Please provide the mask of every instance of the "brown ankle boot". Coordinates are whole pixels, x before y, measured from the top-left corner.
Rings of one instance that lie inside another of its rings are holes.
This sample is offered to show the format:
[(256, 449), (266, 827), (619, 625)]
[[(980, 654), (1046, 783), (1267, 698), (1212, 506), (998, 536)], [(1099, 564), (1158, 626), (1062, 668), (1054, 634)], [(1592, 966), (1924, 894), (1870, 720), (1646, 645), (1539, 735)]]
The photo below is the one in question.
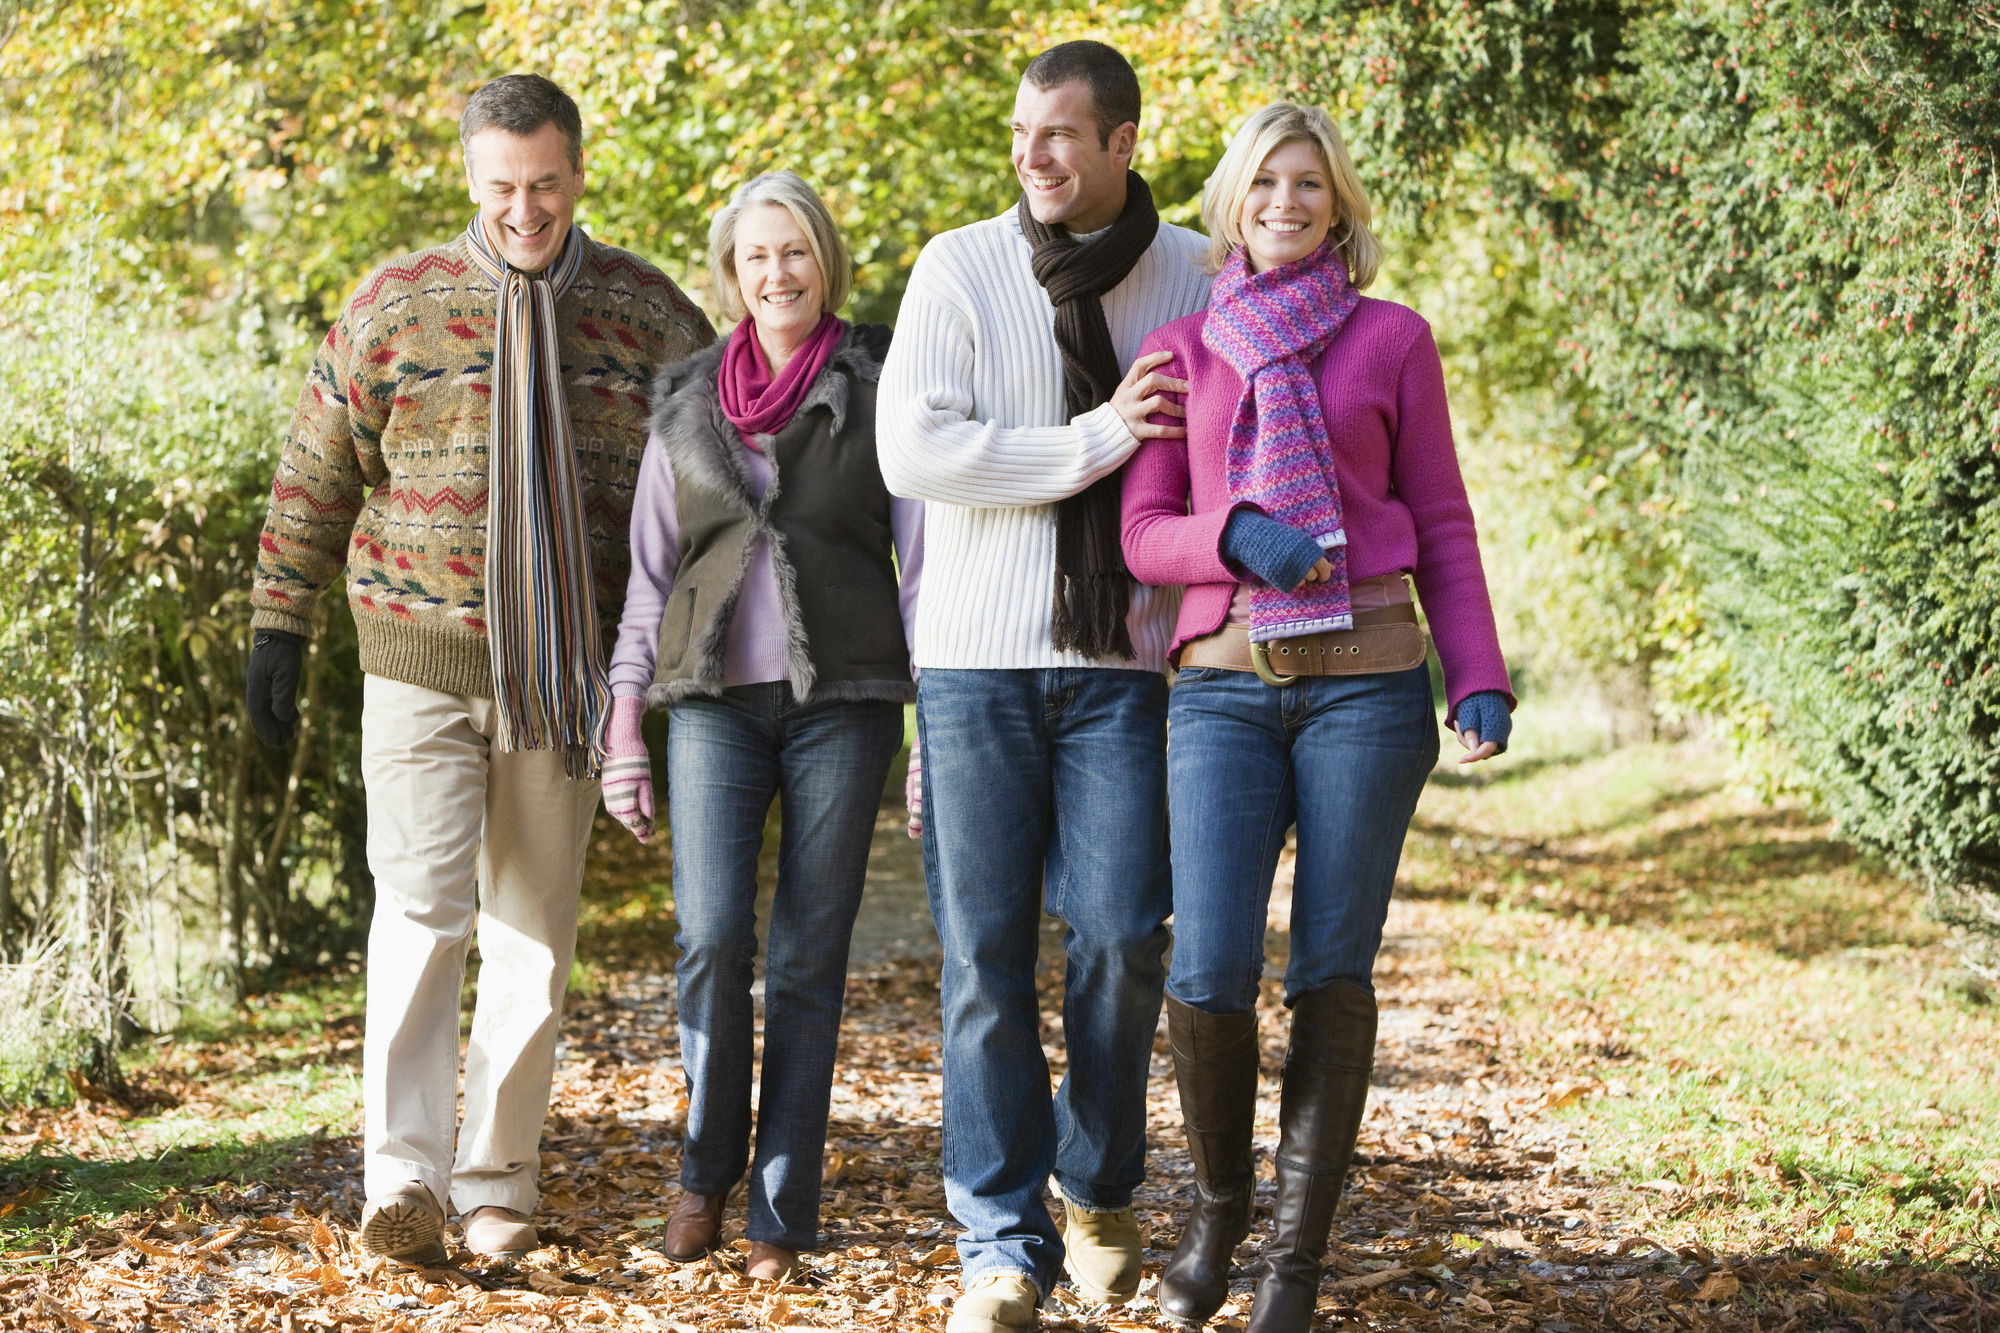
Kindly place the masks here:
[(1161, 1309), (1173, 1318), (1195, 1325), (1206, 1324), (1227, 1297), (1231, 1255), (1249, 1231), (1254, 1194), (1254, 1155), (1252, 1143), (1258, 1073), (1258, 1051), (1255, 1012), (1213, 1016), (1167, 996), (1169, 1034), (1189, 1150), (1195, 1171), (1195, 1192), (1180, 1240), (1161, 1278), (1157, 1298)]
[(699, 1195), (686, 1193), (668, 1221), (661, 1248), (668, 1258), (677, 1262), (693, 1262), (714, 1250), (719, 1242), (726, 1194)]
[(1373, 994), (1354, 986), (1338, 983), (1301, 996), (1295, 1004), (1283, 1082), (1280, 1143), (1276, 1163), (1277, 1190), (1272, 1237), (1265, 1254), (1270, 1267), (1257, 1285), (1248, 1333), (1310, 1333), (1332, 1218), (1365, 1111), (1376, 1032), (1377, 1009)]

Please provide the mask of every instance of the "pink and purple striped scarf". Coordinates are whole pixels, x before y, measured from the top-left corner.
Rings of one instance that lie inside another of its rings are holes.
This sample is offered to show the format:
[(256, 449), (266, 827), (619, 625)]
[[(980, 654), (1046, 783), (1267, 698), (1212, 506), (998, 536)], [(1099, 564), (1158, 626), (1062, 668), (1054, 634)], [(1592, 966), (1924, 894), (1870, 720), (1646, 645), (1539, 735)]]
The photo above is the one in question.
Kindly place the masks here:
[(501, 751), (561, 750), (570, 778), (596, 777), (602, 768), (610, 695), (595, 602), (587, 531), (561, 364), (556, 304), (572, 284), (581, 265), (585, 240), (574, 226), (556, 260), (542, 274), (527, 275), (507, 265), (475, 217), (465, 233), (472, 260), (499, 289), (491, 391), (485, 590), (498, 719), (496, 743)]
[(1243, 246), (1234, 251), (1215, 280), (1203, 329), (1203, 341), (1237, 371), (1245, 386), (1232, 419), (1226, 451), (1227, 484), (1231, 497), (1315, 537), (1333, 568), (1330, 579), (1291, 590), (1257, 585), (1250, 590), (1251, 641), (1261, 642), (1353, 626), (1341, 504), (1327, 427), (1310, 364), (1331, 342), (1361, 300), (1337, 251), (1329, 243), (1303, 259), (1257, 273), (1250, 272)]

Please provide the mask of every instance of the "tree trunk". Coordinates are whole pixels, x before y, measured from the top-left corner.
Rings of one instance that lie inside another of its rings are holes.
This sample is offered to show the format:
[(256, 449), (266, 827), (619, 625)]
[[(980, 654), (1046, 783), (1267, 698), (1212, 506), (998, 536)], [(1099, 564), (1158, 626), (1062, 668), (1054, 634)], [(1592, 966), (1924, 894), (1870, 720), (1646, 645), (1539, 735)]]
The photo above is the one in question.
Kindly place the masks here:
[(39, 877), (35, 925), (52, 936), (56, 934), (50, 928), (59, 896), (64, 820), (68, 801), (65, 769), (58, 758), (49, 767), (46, 803), (43, 811), (39, 851)]
[(13, 845), (11, 839), (0, 834), (0, 962), (13, 963), (20, 961), (21, 955), (17, 939), (17, 917), (13, 889)]
[(254, 759), (254, 736), (246, 721), (238, 726), (231, 759), (227, 804), (224, 814), (223, 852), (220, 862), (217, 889), (223, 939), (228, 947), (225, 960), (226, 981), (232, 1002), (240, 1002), (245, 993), (249, 966), (245, 886), (248, 833), (246, 829), (249, 771)]

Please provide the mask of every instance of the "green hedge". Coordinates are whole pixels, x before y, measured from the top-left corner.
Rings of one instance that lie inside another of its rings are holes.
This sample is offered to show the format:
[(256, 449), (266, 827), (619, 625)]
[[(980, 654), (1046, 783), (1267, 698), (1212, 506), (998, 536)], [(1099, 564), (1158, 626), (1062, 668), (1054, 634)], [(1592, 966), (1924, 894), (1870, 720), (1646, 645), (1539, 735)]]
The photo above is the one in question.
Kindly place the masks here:
[(27, 1024), (0, 1021), (0, 1101), (54, 1082), (80, 1047), (97, 1077), (116, 1079), (115, 1051), (138, 1025), (171, 1023), (184, 1003), (256, 989), (266, 978), (343, 961), (363, 940), (371, 902), (358, 765), (359, 674), (344, 598), (330, 596), (306, 672), (301, 743), (281, 751), (257, 743), (242, 710), (250, 581), (270, 488), (269, 441), (282, 436), (306, 346), (265, 344), (252, 326), (162, 332), (162, 310), (145, 292), (107, 293), (100, 284), (100, 228), (88, 225), (51, 270), (0, 276), (0, 559), (0, 966), (0, 1002), (34, 1000)]

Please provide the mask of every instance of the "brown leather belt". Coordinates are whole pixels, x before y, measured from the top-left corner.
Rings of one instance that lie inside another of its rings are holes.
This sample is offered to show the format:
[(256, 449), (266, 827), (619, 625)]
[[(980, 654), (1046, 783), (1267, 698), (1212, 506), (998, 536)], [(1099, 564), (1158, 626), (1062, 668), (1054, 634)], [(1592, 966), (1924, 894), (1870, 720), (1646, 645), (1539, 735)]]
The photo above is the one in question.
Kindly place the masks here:
[(1214, 633), (1189, 642), (1181, 649), (1180, 668), (1219, 668), (1256, 673), (1269, 684), (1282, 685), (1296, 677), (1382, 673), (1413, 668), (1424, 661), (1426, 646), (1413, 603), (1403, 604), (1354, 613), (1354, 628), (1251, 644), (1248, 626), (1231, 624)]

